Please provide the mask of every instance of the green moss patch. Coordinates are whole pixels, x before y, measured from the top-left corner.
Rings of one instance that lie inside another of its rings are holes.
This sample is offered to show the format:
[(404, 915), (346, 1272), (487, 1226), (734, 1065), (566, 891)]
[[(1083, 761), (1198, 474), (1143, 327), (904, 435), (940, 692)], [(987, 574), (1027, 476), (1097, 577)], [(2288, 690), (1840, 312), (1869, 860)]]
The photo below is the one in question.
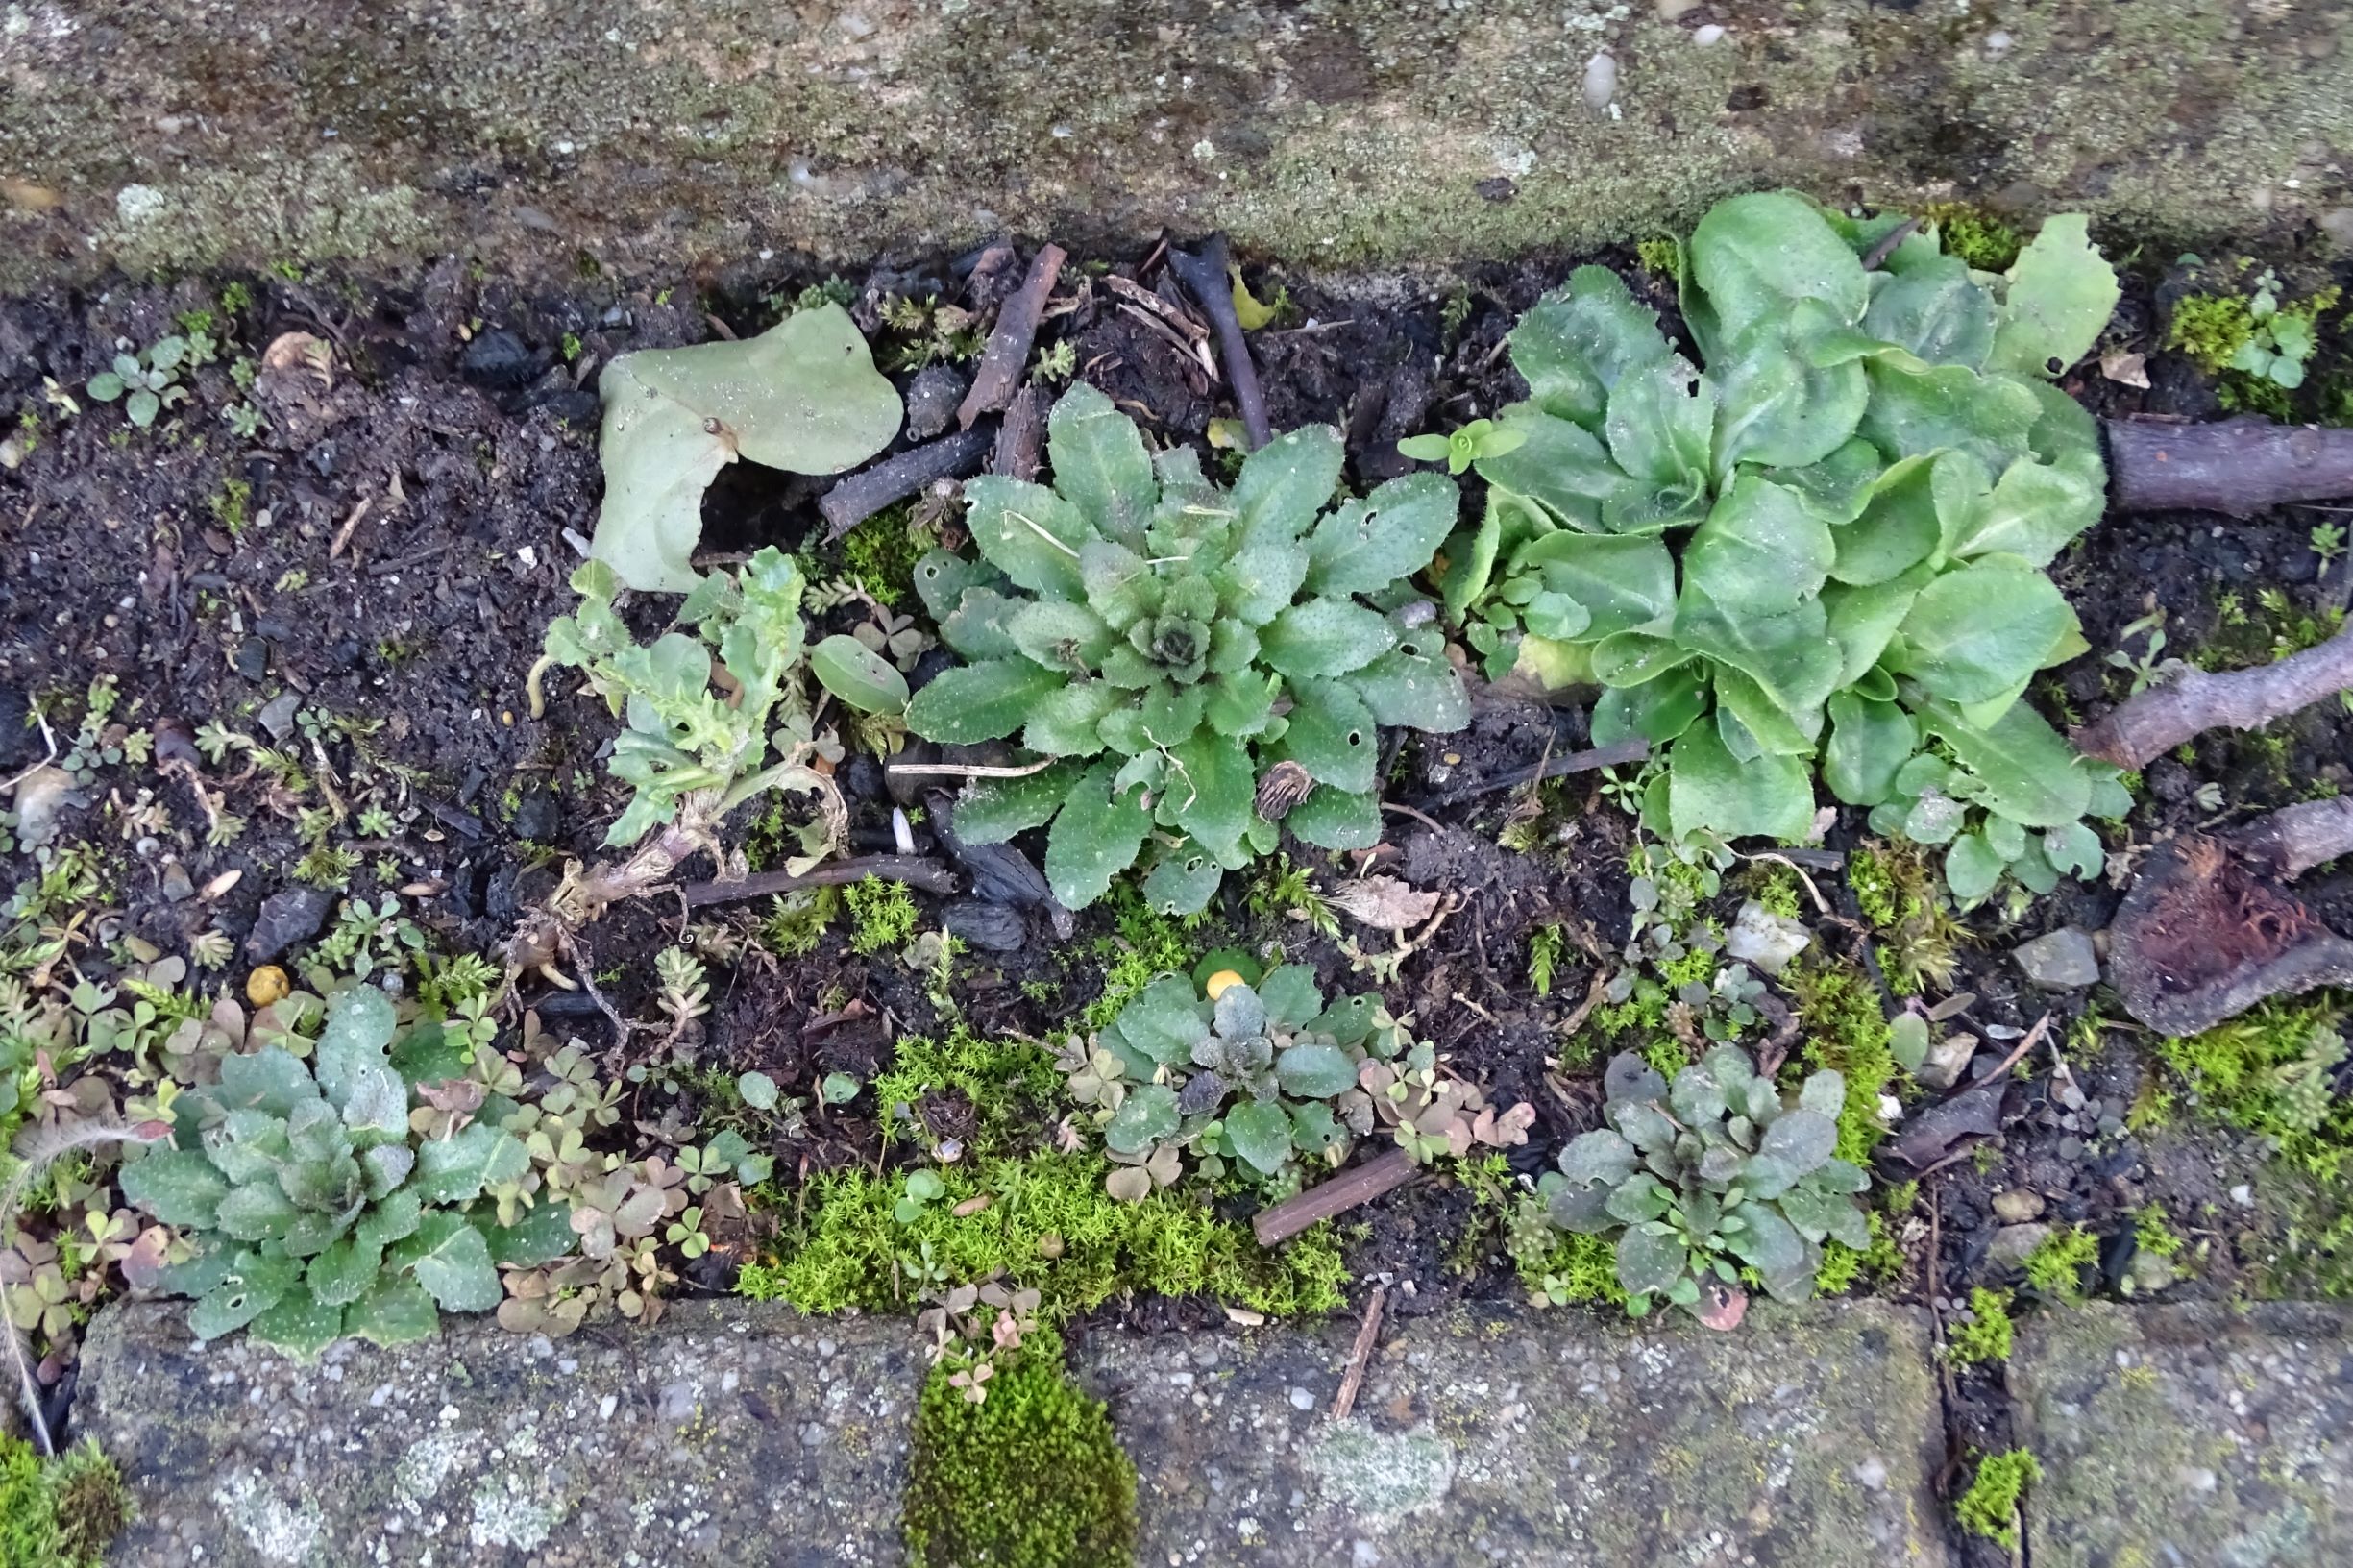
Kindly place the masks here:
[(131, 1499), (117, 1468), (92, 1442), (44, 1461), (31, 1445), (16, 1437), (0, 1435), (0, 1568), (99, 1568), (105, 1550), (132, 1516)]
[(978, 1402), (948, 1380), (969, 1366), (969, 1360), (953, 1352), (934, 1367), (924, 1387), (916, 1425), (902, 1520), (910, 1568), (1119, 1568), (1134, 1561), (1137, 1479), (1134, 1466), (1116, 1441), (1105, 1407), (1072, 1385), (1063, 1365), (1061, 1341), (1050, 1330), (1028, 1335), (1018, 1350), (995, 1356)]

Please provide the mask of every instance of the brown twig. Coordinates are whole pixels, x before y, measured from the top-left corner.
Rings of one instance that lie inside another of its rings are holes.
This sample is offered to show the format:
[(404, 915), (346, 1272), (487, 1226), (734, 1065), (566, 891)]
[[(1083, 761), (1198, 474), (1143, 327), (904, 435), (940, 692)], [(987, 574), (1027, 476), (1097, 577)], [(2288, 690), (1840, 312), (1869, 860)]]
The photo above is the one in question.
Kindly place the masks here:
[(719, 880), (688, 885), (678, 891), (689, 909), (821, 886), (852, 883), (870, 877), (904, 883), (940, 895), (956, 893), (960, 884), (945, 864), (930, 858), (891, 854), (875, 854), (819, 866), (804, 873), (779, 872), (757, 873), (734, 880)]
[(992, 445), (986, 433), (966, 429), (907, 450), (839, 481), (819, 501), (819, 510), (827, 522), (827, 542), (839, 539), (864, 520), (895, 502), (918, 493), (938, 479), (962, 477), (977, 468)]
[(1442, 834), (1447, 830), (1444, 825), (1418, 809), (1399, 802), (1383, 801), (1379, 803), (1382, 810), (1409, 817), (1421, 822), (1435, 832)]
[(1010, 403), (1001, 421), (988, 468), (990, 473), (1024, 481), (1034, 480), (1039, 470), (1048, 400), (1042, 388), (1034, 383), (1024, 386)]
[(1603, 747), (1569, 753), (1488, 778), (1473, 786), (1440, 795), (1434, 803), (1444, 806), (1551, 778), (1645, 760), (1649, 755), (1648, 742), (1630, 738)]
[(1418, 1169), (1409, 1152), (1395, 1147), (1357, 1167), (1259, 1213), (1252, 1222), (1259, 1244), (1272, 1248), (1322, 1220), (1386, 1193), (1409, 1179)]
[(1334, 1401), (1331, 1413), (1334, 1420), (1344, 1420), (1350, 1415), (1378, 1338), (1385, 1303), (1386, 1286), (1377, 1284), (1370, 1292), (1341, 1384)]
[(1216, 328), (1226, 380), (1231, 384), (1250, 451), (1264, 446), (1273, 436), (1264, 400), (1232, 296), (1229, 250), (1223, 233), (1213, 234), (1195, 251), (1170, 250), (1167, 264), (1193, 296)]
[(2353, 495), (2353, 429), (2281, 425), (2262, 418), (2243, 417), (2216, 423), (2181, 424), (2152, 420), (2105, 420), (2113, 506), (2129, 511), (2186, 509), (2213, 511), (2243, 518), (2286, 502), (2314, 502)]
[(1004, 409), (1019, 384), (1046, 301), (1066, 255), (1059, 246), (1049, 243), (1042, 247), (1033, 259), (1019, 290), (1003, 304), (971, 385), (958, 411), (960, 426), (968, 431), (981, 414)]
[(1922, 220), (1916, 215), (1905, 219), (1876, 241), (1861, 257), (1861, 267), (1867, 272), (1876, 270), (1902, 241), (1919, 229)]
[(2262, 668), (2218, 674), (2192, 669), (2127, 700), (2099, 720), (2073, 732), (2074, 743), (2086, 755), (2135, 771), (2185, 742), (2214, 727), (2254, 729), (2353, 686), (2353, 626), (2348, 626), (2322, 644)]

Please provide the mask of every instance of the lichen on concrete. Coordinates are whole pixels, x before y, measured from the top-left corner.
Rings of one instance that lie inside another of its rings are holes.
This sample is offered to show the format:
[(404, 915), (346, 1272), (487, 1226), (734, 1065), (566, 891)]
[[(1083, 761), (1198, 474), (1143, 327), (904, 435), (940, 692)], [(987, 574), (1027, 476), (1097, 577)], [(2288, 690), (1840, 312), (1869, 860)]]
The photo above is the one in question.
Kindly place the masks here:
[(1182, 1546), (1195, 1560), (1260, 1565), (1607, 1564), (1609, 1568), (1779, 1561), (1818, 1568), (1942, 1568), (1950, 1558), (1931, 1482), (1943, 1451), (1924, 1316), (1884, 1304), (1820, 1304), (1795, 1312), (1760, 1308), (1741, 1335), (1713, 1335), (1684, 1321), (1631, 1327), (1578, 1313), (1462, 1311), (1401, 1323), (1385, 1335), (1346, 1420), (1328, 1413), (1349, 1358), (1354, 1326), (1338, 1323), (1317, 1333), (1219, 1333), (1140, 1342), (1122, 1336), (1079, 1348), (1081, 1380), (1108, 1397), (1140, 1473), (1140, 1508), (1147, 1541)]
[(507, 270), (690, 269), (772, 248), (857, 260), (890, 249), (952, 247), (1008, 228), (1109, 248), (1174, 229), (1228, 228), (1244, 247), (1302, 263), (1468, 260), (1640, 237), (1734, 189), (1786, 182), (1842, 200), (1984, 199), (2026, 216), (2080, 206), (2138, 233), (2190, 239), (2344, 212), (2353, 142), (2342, 9), (2194, 0), (1902, 6), (1861, 0), (1727, 0), (1696, 11), (1619, 0), (1484, 0), (1476, 4), (1047, 0), (870, 0), (792, 9), (734, 0), (549, 0), (526, 7), (419, 0), (388, 26), (370, 10), (258, 0), (157, 7), (133, 0), (14, 0), (0, 16), (0, 287), (89, 271), (116, 259), (140, 269), (400, 259), (415, 251), (466, 251)]
[(2353, 1561), (2353, 1307), (2272, 1302), (2242, 1309), (2207, 1304), (2129, 1309), (2091, 1304), (2035, 1316), (2021, 1327), (2009, 1375), (2019, 1409), (2019, 1435), (2043, 1463), (2044, 1479), (2026, 1496), (2025, 1539), (2037, 1568), (2164, 1568), (2176, 1563), (2249, 1568)]
[(180, 1307), (118, 1307), (92, 1330), (77, 1420), (121, 1462), (140, 1507), (109, 1561), (118, 1568), (181, 1568), (191, 1560), (230, 1568), (456, 1568), (468, 1564), (645, 1568), (654, 1564), (878, 1565), (896, 1563), (895, 1501), (921, 1360), (909, 1324), (853, 1319), (816, 1325), (778, 1309), (682, 1304), (655, 1330), (593, 1333), (561, 1342), (507, 1335), (487, 1319), (448, 1320), (438, 1341), (386, 1352), (345, 1341), (309, 1368), (238, 1338), (202, 1346), (189, 1341)]

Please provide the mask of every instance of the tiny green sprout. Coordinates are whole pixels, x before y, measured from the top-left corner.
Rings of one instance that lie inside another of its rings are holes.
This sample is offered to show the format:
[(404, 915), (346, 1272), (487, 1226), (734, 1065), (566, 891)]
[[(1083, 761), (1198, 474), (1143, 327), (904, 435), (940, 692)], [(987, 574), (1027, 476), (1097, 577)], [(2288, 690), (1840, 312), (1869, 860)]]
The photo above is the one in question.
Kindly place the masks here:
[(1526, 430), (1497, 426), (1493, 421), (1483, 418), (1472, 421), (1449, 434), (1427, 433), (1400, 440), (1397, 448), (1402, 454), (1419, 461), (1446, 461), (1450, 475), (1461, 475), (1480, 459), (1503, 455), (1519, 448), (1528, 439)]
[(838, 1071), (827, 1074), (821, 1082), (820, 1094), (826, 1105), (844, 1105), (854, 1099), (863, 1087), (860, 1079), (853, 1074)]
[(1077, 366), (1075, 343), (1065, 338), (1050, 348), (1039, 351), (1033, 368), (1033, 374), (1042, 381), (1067, 382), (1075, 373)]
[(2313, 526), (2309, 537), (2310, 547), (2319, 562), (2320, 570), (2324, 573), (2335, 560), (2346, 551), (2346, 530), (2342, 526), (2323, 521)]
[(911, 1225), (921, 1215), (927, 1206), (940, 1200), (945, 1193), (945, 1182), (937, 1172), (923, 1167), (909, 1173), (904, 1184), (904, 1195), (894, 1205), (894, 1216), (901, 1225)]

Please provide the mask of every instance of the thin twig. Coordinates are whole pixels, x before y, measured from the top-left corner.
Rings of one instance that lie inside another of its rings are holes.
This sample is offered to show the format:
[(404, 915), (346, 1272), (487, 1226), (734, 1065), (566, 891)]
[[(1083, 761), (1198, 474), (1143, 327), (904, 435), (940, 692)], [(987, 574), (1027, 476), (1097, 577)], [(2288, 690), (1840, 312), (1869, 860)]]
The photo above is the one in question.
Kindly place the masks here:
[(838, 540), (871, 515), (941, 479), (961, 477), (977, 468), (992, 446), (988, 434), (967, 429), (909, 449), (838, 482), (819, 501), (819, 510), (828, 524), (826, 541)]
[(1376, 1343), (1384, 1313), (1387, 1286), (1377, 1284), (1370, 1292), (1347, 1367), (1331, 1410), (1333, 1420), (1344, 1420), (1350, 1415)]
[(1233, 301), (1228, 246), (1223, 233), (1213, 234), (1195, 252), (1171, 250), (1167, 262), (1217, 329), (1220, 357), (1240, 416), (1250, 451), (1262, 447), (1273, 437), (1263, 396)]
[(895, 763), (887, 765), (885, 772), (899, 776), (940, 776), (980, 778), (1014, 778), (1029, 776), (1051, 768), (1060, 758), (1046, 757), (1030, 764), (1015, 766), (974, 765), (944, 763), (917, 764), (913, 763)]
[(1907, 218), (1887, 233), (1865, 253), (1861, 259), (1861, 268), (1867, 272), (1876, 270), (1901, 242), (1921, 227), (1921, 219), (1916, 215)]
[(1444, 825), (1416, 808), (1399, 802), (1380, 801), (1381, 810), (1401, 814), (1418, 821), (1436, 832), (1443, 834), (1446, 830)]
[(1646, 760), (1650, 754), (1647, 741), (1630, 739), (1585, 750), (1568, 753), (1530, 767), (1514, 770), (1484, 780), (1472, 786), (1441, 795), (1434, 803), (1443, 806), (1458, 804), (1480, 796), (1545, 779)]
[(56, 761), (59, 749), (57, 738), (43, 712), (37, 705), (32, 711), (44, 738), (46, 747), (45, 754), (41, 761), (30, 766), (0, 787), (0, 792), (12, 792), (25, 780)]
[(956, 892), (960, 884), (946, 866), (937, 860), (890, 854), (876, 854), (822, 865), (803, 873), (780, 872), (759, 873), (732, 880), (719, 880), (688, 885), (678, 891), (687, 907), (696, 908), (820, 886), (852, 883), (870, 875), (880, 880), (902, 882), (941, 895)]
[(1253, 1220), (1254, 1234), (1262, 1246), (1274, 1247), (1316, 1223), (1387, 1192), (1412, 1177), (1418, 1168), (1409, 1151), (1394, 1147), (1360, 1165), (1261, 1212)]
[(368, 513), (373, 503), (373, 497), (363, 497), (357, 503), (341, 526), (331, 545), (330, 559), (333, 560), (339, 557), (346, 548), (358, 526)]

